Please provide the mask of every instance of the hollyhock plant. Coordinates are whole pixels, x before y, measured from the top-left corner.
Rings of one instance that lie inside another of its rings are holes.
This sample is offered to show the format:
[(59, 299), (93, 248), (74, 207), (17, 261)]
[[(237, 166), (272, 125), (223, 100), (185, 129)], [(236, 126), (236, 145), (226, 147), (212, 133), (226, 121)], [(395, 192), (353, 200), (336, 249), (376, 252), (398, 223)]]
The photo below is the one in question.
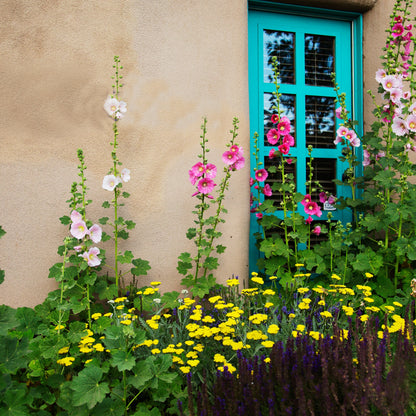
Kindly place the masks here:
[(108, 175), (106, 175), (103, 180), (102, 188), (109, 191), (114, 191), (115, 187), (119, 184), (121, 183), (121, 182), (120, 178), (117, 177), (112, 174)]
[(121, 179), (125, 182), (127, 182), (131, 179), (130, 174), (130, 170), (126, 168), (125, 168), (121, 171), (120, 175)]
[(88, 251), (80, 255), (80, 257), (83, 257), (87, 262), (90, 267), (95, 267), (100, 265), (101, 264), (101, 260), (98, 256), (100, 253), (100, 249), (96, 247), (91, 247)]

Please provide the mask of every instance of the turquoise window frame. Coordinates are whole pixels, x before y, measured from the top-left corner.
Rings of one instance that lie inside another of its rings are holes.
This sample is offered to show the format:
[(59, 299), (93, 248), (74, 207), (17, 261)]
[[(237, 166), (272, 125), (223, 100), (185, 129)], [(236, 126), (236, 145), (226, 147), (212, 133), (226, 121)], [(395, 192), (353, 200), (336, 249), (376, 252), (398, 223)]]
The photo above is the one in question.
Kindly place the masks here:
[[(363, 95), (362, 40), (362, 14), (282, 4), (259, 0), (249, 1), (248, 20), (248, 61), (250, 112), (250, 132), (252, 140), (256, 131), (259, 135), (260, 160), (264, 161), (271, 147), (263, 146), (264, 118), (264, 93), (274, 92), (274, 84), (264, 82), (263, 69), (263, 30), (278, 30), (296, 33), (295, 54), (295, 74), (304, 74), (304, 56), (296, 51), (302, 51), (300, 43), (305, 33), (335, 36), (335, 67), (336, 79), (341, 91), (346, 93), (346, 104), (352, 118), (360, 122), (356, 127), (357, 133), (362, 134)], [(281, 84), (279, 92), (283, 94), (296, 94), (296, 145), (289, 154), (297, 159), (297, 166), (304, 166), (307, 155), (307, 149), (304, 143), (305, 124), (299, 114), (305, 114), (305, 95), (336, 97), (332, 87), (308, 86), (301, 82), (296, 84)], [(260, 253), (256, 247), (254, 234), (260, 231), (255, 216), (252, 212), (250, 220), (250, 254), (249, 258), (250, 270), (255, 270)], [(312, 158), (338, 158), (342, 148), (338, 144), (336, 149), (313, 149)], [(298, 192), (305, 193), (306, 169), (298, 169), (296, 177)], [(345, 223), (352, 219), (345, 209), (343, 212), (332, 212), (334, 220), (340, 220)], [(336, 176), (340, 179), (346, 167), (341, 161), (336, 162)], [(257, 164), (251, 143), (251, 176), (254, 177), (254, 169)], [(337, 195), (347, 196), (346, 187), (337, 186)], [(342, 41), (347, 42), (349, 50), (348, 57), (337, 52), (346, 50)], [(362, 159), (362, 150), (360, 146), (357, 150), (357, 156)], [(327, 219), (327, 213), (323, 212), (322, 220)], [(358, 168), (357, 174), (360, 176), (362, 168)], [(335, 127), (339, 127), (339, 119)]]

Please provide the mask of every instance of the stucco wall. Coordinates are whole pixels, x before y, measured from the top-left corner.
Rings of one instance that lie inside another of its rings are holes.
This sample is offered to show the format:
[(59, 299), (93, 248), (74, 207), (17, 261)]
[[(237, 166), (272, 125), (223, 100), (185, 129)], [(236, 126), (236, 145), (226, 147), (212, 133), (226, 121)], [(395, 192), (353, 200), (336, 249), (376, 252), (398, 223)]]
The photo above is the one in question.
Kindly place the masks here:
[[(61, 259), (55, 251), (67, 233), (57, 218), (68, 213), (67, 201), (71, 183), (77, 179), (76, 149), (83, 148), (86, 158), (89, 195), (94, 201), (88, 211), (88, 218), (95, 220), (107, 213), (100, 206), (109, 194), (101, 188), (102, 179), (110, 167), (111, 118), (106, 117), (102, 105), (111, 88), (112, 62), (114, 55), (119, 55), (124, 66), (125, 86), (121, 96), (128, 104), (128, 114), (120, 123), (120, 158), (131, 171), (132, 179), (123, 189), (133, 194), (120, 214), (125, 218), (134, 220), (137, 224), (125, 246), (137, 256), (150, 261), (152, 269), (143, 284), (156, 280), (163, 281), (162, 290), (177, 289), (181, 278), (176, 271), (177, 257), (182, 251), (191, 250), (192, 246), (185, 237), (186, 229), (192, 225), (193, 189), (188, 180), (188, 170), (198, 159), (201, 117), (207, 116), (210, 153), (213, 161), (219, 164), (233, 116), (240, 117), (240, 140), (248, 156), (249, 136), (247, 72), (247, 0), (88, 0), (43, 1), (3, 0), (0, 4), (0, 23), (2, 99), (0, 105), (1, 184), (0, 189), (0, 223), (8, 233), (0, 241), (0, 268), (5, 269), (7, 279), (0, 287), (0, 302), (16, 306), (38, 304), (56, 284), (47, 278), (49, 267)], [(248, 246), (248, 169), (234, 173), (226, 203), (229, 212), (222, 230), (226, 254), (221, 257), (220, 280), (236, 275), (247, 278)], [(364, 14), (364, 90), (375, 89), (374, 74), (377, 70), (393, 0), (378, 0), (373, 9)], [(371, 100), (365, 95), (366, 120), (370, 120)]]

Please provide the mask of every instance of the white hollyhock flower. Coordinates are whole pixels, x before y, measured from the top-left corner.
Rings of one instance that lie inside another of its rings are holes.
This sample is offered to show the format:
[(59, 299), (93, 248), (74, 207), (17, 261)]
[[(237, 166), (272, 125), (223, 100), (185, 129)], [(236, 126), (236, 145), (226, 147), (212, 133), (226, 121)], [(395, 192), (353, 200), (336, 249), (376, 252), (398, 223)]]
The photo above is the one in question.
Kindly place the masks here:
[(117, 119), (121, 119), (123, 117), (127, 110), (127, 104), (123, 101), (119, 101), (115, 98), (109, 95), (106, 100), (104, 104), (104, 108), (107, 113), (109, 116)]
[(113, 175), (106, 175), (103, 180), (103, 184), (102, 185), (103, 189), (110, 191), (113, 191), (118, 184), (122, 182), (121, 181), (120, 178), (116, 177)]
[(121, 175), (121, 179), (125, 182), (128, 182), (130, 179), (130, 170), (126, 168), (124, 168), (121, 172), (120, 177)]

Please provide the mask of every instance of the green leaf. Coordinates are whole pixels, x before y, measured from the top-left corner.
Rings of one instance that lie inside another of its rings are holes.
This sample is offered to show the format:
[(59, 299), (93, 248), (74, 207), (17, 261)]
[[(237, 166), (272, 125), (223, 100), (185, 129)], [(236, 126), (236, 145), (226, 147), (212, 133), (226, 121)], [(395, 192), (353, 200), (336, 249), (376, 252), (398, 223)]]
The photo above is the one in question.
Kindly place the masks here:
[(118, 350), (112, 354), (112, 358), (111, 358), (110, 362), (113, 367), (117, 367), (119, 371), (130, 370), (134, 367), (136, 359), (125, 351), (123, 350)]
[(1, 402), (5, 404), (6, 408), (0, 407), (0, 414), (3, 416), (27, 416), (29, 413), (29, 409), (25, 406), (28, 402), (28, 397), (26, 389), (21, 385), (17, 388), (9, 389), (4, 393), (4, 397), (2, 397)]
[(130, 197), (130, 194), (129, 193), (124, 191), (123, 193), (122, 191), (122, 195), (125, 199), (126, 198)]
[(125, 405), (121, 399), (114, 399), (107, 396), (102, 402), (96, 405), (92, 411), (91, 416), (100, 416), (104, 415), (109, 416), (124, 416)]
[(152, 367), (152, 362), (155, 357), (148, 357), (148, 359), (137, 362), (135, 366), (133, 371), (134, 375), (128, 378), (128, 383), (132, 385), (137, 389), (141, 389), (147, 382), (153, 378), (153, 373), (151, 369)]
[(161, 301), (165, 308), (170, 309), (172, 309), (178, 306), (179, 306), (178, 297), (179, 299), (179, 293), (175, 291), (171, 291), (173, 292), (165, 292), (162, 297)]
[(135, 276), (138, 276), (147, 275), (147, 271), (151, 269), (151, 266), (150, 266), (148, 261), (139, 258), (133, 260), (132, 263), (135, 267), (131, 269), (131, 273)]
[(133, 256), (132, 252), (127, 250), (128, 251), (125, 251), (123, 255), (119, 255), (118, 258), (118, 260), (120, 263), (127, 264), (132, 262), (134, 256)]
[(108, 241), (111, 239), (111, 236), (108, 234), (104, 232), (102, 234), (102, 240), (103, 242)]
[(127, 231), (123, 230), (119, 230), (118, 233), (118, 237), (125, 240), (128, 239), (129, 235), (129, 233)]
[(0, 305), (0, 336), (5, 335), (6, 335), (9, 329), (12, 329), (16, 327), (19, 323), (19, 321), (16, 316), (16, 310), (6, 305)]
[(63, 216), (59, 218), (60, 222), (64, 225), (69, 225), (71, 223), (71, 219), (70, 217), (65, 215), (66, 216)]
[(135, 222), (130, 220), (126, 220), (125, 222), (127, 229), (129, 229), (130, 230), (135, 228), (136, 224)]
[(104, 201), (106, 202), (103, 202), (102, 207), (105, 208), (110, 208), (111, 205), (110, 204), (108, 201)]
[(2, 227), (1, 225), (0, 227), (0, 238), (6, 234), (6, 232)]
[(203, 267), (209, 270), (214, 270), (218, 268), (218, 259), (213, 257), (207, 257), (204, 262), (203, 265)]
[(72, 383), (71, 388), (74, 392), (73, 395), (74, 405), (79, 406), (86, 404), (90, 410), (98, 403), (102, 402), (109, 391), (109, 387), (107, 382), (99, 383), (103, 375), (103, 371), (100, 367), (90, 366), (83, 369), (79, 374), (80, 375), (74, 377)]
[(189, 228), (186, 234), (186, 236), (189, 240), (193, 239), (196, 235), (196, 228)]
[(4, 270), (0, 270), (0, 284), (4, 282), (5, 274)]
[(226, 247), (220, 244), (216, 246), (216, 250), (218, 254), (222, 254), (225, 251)]
[(365, 272), (370, 272), (375, 276), (384, 263), (384, 259), (383, 256), (374, 252), (371, 248), (367, 248), (365, 252), (358, 254), (355, 261), (352, 264), (353, 268), (358, 271)]
[(99, 219), (98, 222), (103, 225), (106, 225), (109, 219), (109, 217), (103, 217)]
[(13, 374), (21, 368), (26, 368), (29, 361), (27, 354), (28, 350), (28, 344), (27, 340), (19, 342), (18, 338), (12, 338), (8, 337), (2, 339), (0, 345), (0, 355), (1, 359), (0, 364), (0, 370), (2, 370)]

